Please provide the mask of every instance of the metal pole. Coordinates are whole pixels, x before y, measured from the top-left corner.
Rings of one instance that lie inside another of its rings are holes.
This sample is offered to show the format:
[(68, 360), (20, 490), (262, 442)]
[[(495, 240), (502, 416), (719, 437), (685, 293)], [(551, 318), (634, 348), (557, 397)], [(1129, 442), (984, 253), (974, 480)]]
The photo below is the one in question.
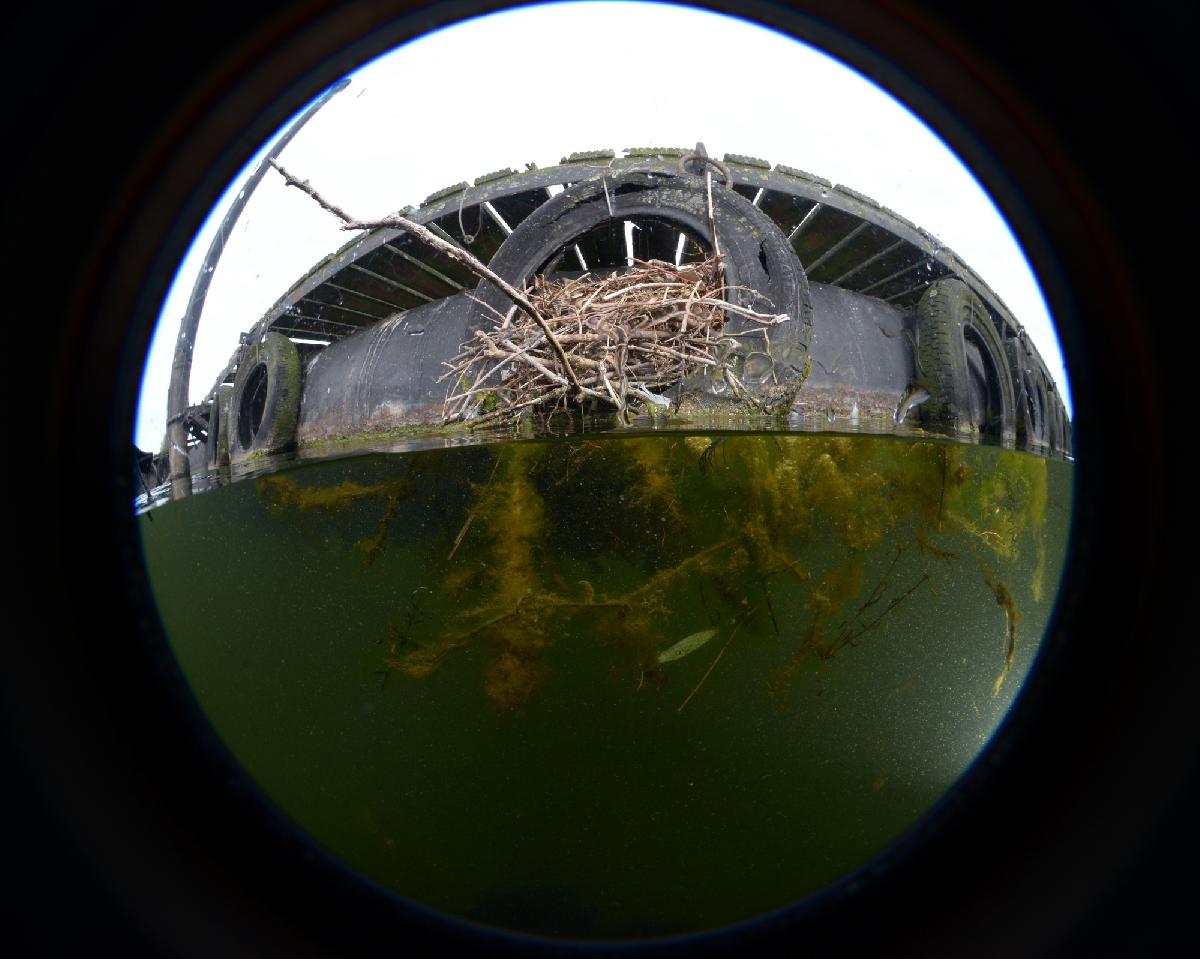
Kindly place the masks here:
[(193, 348), (203, 306), (213, 274), (235, 224), (258, 184), (270, 167), (269, 161), (276, 158), (301, 128), (335, 95), (349, 85), (351, 79), (343, 78), (314, 101), (291, 125), (275, 143), (268, 154), (249, 177), (225, 216), (209, 248), (194, 285), (178, 334), (168, 393), (167, 428), (171, 491), (172, 499), (180, 499), (192, 493), (190, 467), (187, 455), (187, 438), (183, 420), (187, 408)]

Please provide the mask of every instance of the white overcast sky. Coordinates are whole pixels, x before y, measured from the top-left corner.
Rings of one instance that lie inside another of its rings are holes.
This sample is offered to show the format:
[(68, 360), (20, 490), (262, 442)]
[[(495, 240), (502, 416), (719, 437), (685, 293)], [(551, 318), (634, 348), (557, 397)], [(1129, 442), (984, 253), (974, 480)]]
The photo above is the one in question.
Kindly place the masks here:
[[(840, 62), (774, 31), (717, 14), (668, 4), (596, 2), (531, 6), (475, 19), (418, 39), (368, 64), (300, 131), (279, 160), (353, 216), (370, 219), (420, 202), (436, 189), (506, 167), (548, 166), (574, 151), (637, 146), (689, 147), (702, 140), (713, 157), (735, 152), (797, 167), (866, 194), (937, 236), (976, 270), (1027, 329), (1070, 406), (1070, 397), (1057, 338), (1035, 279), (1010, 230), (980, 185), (943, 142), (891, 96)], [(203, 398), (245, 331), (310, 267), (349, 238), (332, 217), (270, 170), (244, 209), (214, 273), (194, 348), (189, 401)], [(220, 199), (182, 263), (163, 307), (146, 363), (134, 440), (144, 450), (158, 450), (165, 428), (167, 390), (176, 334), (199, 268), (223, 214), (256, 164), (256, 156)], [(715, 79), (691, 68), (716, 49), (721, 70)]]

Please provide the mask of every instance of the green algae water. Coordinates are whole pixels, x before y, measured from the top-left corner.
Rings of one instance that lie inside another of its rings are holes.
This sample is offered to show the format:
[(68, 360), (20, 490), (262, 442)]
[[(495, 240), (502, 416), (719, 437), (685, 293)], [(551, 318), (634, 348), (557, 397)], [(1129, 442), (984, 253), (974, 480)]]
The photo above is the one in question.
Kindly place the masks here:
[(644, 938), (709, 931), (790, 905), (869, 863), (927, 813), (975, 758), (1004, 717), (1037, 653), (1065, 559), (1072, 495), (1072, 464), (997, 448), (868, 436), (658, 433), (538, 440), (326, 461), (243, 482), (158, 509), (140, 519), (147, 569), (171, 646), (202, 710), (251, 778), (313, 841), (378, 884), (436, 912), (507, 930), (578, 939)]

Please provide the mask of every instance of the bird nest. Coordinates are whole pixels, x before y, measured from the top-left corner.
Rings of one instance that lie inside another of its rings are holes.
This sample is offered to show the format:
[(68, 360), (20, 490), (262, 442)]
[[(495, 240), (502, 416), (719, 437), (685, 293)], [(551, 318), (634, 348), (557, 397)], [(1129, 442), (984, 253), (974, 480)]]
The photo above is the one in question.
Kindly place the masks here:
[[(450, 369), (438, 381), (451, 381), (443, 412), (446, 423), (516, 419), (528, 412), (547, 413), (589, 403), (598, 411), (614, 411), (627, 423), (633, 410), (653, 411), (670, 403), (660, 392), (699, 372), (728, 384), (734, 396), (755, 402), (730, 365), (739, 338), (757, 337), (769, 353), (769, 328), (787, 319), (787, 314), (766, 314), (728, 301), (735, 288), (725, 286), (720, 254), (701, 261), (677, 265), (659, 260), (635, 261), (629, 269), (602, 278), (588, 274), (572, 279), (550, 279), (536, 274), (523, 299), (503, 314), (477, 300), (495, 316), (492, 328), (479, 330), (446, 365)], [(737, 333), (725, 329), (732, 316), (746, 319)]]

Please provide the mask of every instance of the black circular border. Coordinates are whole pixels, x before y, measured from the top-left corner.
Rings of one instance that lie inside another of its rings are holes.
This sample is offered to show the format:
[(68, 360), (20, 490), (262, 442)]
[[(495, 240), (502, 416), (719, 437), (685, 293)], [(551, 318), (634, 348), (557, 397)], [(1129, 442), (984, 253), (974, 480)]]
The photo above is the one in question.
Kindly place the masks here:
[[(187, 696), (163, 645), (128, 508), (134, 494), (129, 445), (141, 360), (173, 267), (218, 193), (262, 141), (323, 87), (401, 38), (506, 4), (260, 3), (252, 10), (220, 1), (195, 11), (134, 0), (114, 10), (70, 1), (12, 14), (2, 39), (7, 136), (3, 232), (9, 281), (38, 350), (24, 353), (16, 372), (30, 381), (10, 454), (11, 501), (25, 517), (4, 670), (0, 673), (11, 871), (24, 893), (5, 903), (8, 935), (30, 952), (300, 955), (420, 954), (461, 946), (493, 955), (556, 951), (513, 940), (485, 940), (369, 893), (278, 824), (266, 826), (259, 798), (222, 765), (221, 750), (179, 703)], [(882, 83), (948, 140), (990, 190), (1034, 264), (1061, 332), (1072, 379), (1079, 481), (1072, 559), (1046, 649), (1009, 723), (936, 822), (861, 877), (807, 908), (662, 952), (959, 954), (972, 945), (997, 953), (1080, 955), (1123, 949), (1166, 951), (1188, 939), (1189, 864), (1196, 862), (1197, 726), (1189, 705), (1199, 671), (1186, 617), (1187, 474), (1168, 450), (1168, 430), (1189, 412), (1176, 318), (1191, 269), (1175, 236), (1191, 219), (1183, 195), (1192, 169), (1183, 134), (1196, 107), (1187, 68), (1196, 15), (1175, 4), (1148, 0), (1123, 16), (1077, 2), (1059, 6), (1051, 24), (1044, 4), (1009, 3), (984, 12), (964, 4), (817, 0), (799, 5), (704, 3), (801, 35)]]

